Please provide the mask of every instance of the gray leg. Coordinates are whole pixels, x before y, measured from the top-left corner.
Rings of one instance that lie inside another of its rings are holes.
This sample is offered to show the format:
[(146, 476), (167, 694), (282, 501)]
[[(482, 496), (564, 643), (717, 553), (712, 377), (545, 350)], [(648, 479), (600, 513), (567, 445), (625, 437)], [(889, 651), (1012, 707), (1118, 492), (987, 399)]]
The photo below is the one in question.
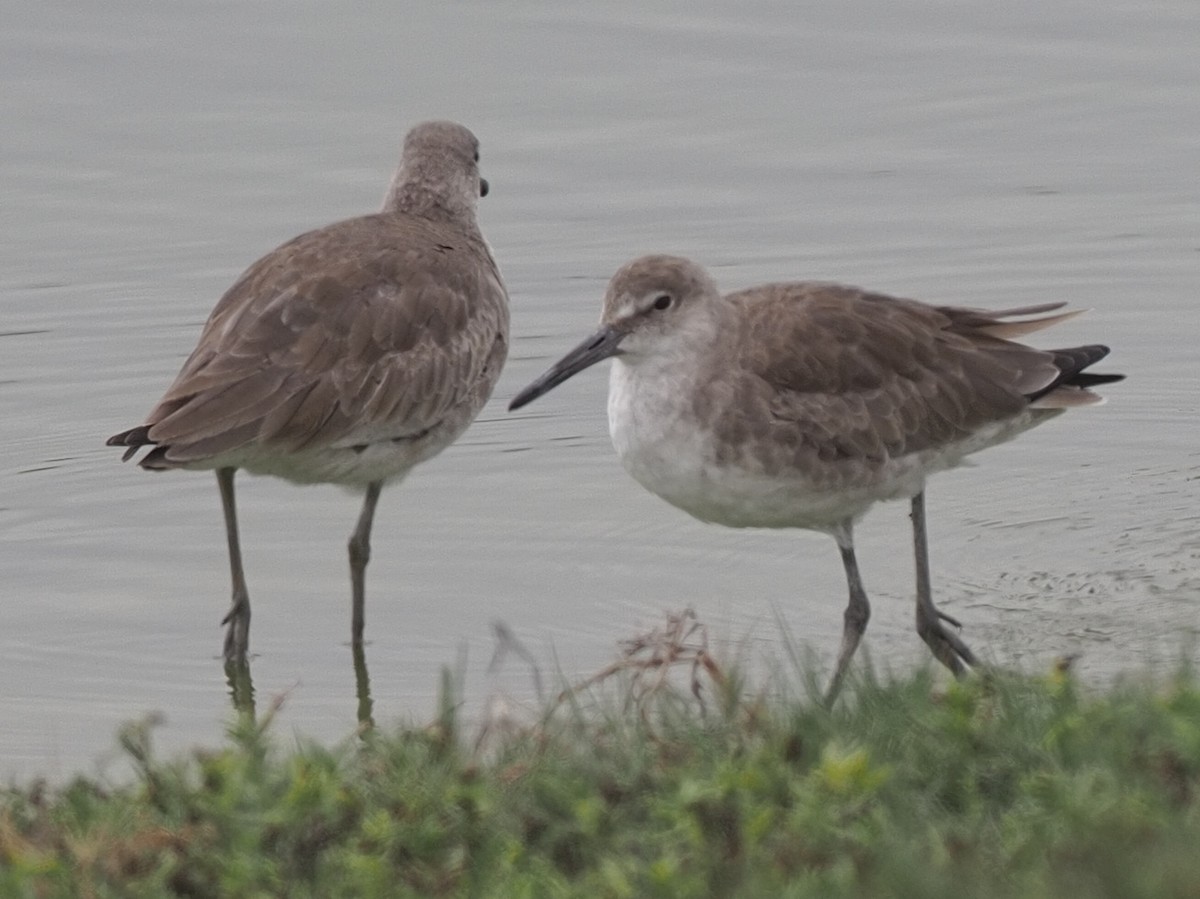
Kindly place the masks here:
[(365, 651), (361, 642), (352, 643), (352, 652), (356, 683), (357, 711), (357, 719), (359, 723), (359, 735), (364, 736), (373, 729), (375, 725), (372, 712), (373, 708), (369, 678), (365, 657)]
[(224, 667), (230, 696), (235, 713), (254, 722), (256, 716), (255, 697), (249, 662), (244, 660), (240, 662), (230, 660), (226, 662)]
[(367, 488), (363, 505), (356, 527), (350, 539), (348, 547), (352, 582), (352, 644), (360, 646), (363, 640), (365, 599), (365, 571), (370, 555), (370, 533), (376, 506), (382, 489), (382, 482), (372, 482)]
[(939, 661), (959, 677), (965, 672), (965, 666), (976, 666), (977, 660), (973, 653), (957, 635), (945, 627), (942, 621), (949, 622), (956, 627), (960, 626), (956, 620), (938, 610), (932, 601), (928, 557), (928, 545), (926, 533), (924, 497), (923, 491), (912, 498), (911, 515), (913, 530), (917, 588), (916, 624), (918, 633)]
[(826, 705), (831, 705), (839, 692), (849, 664), (865, 631), (870, 615), (870, 608), (867, 596), (860, 577), (853, 546), (851, 522), (845, 522), (835, 534), (840, 549), (849, 589), (849, 601), (844, 613), (844, 626), (842, 642), (834, 674), (824, 699)]
[(227, 537), (232, 583), (232, 601), (230, 610), (221, 623), (227, 627), (223, 653), (226, 662), (245, 666), (248, 649), (248, 635), (251, 615), (249, 598), (243, 570), (238, 533), (234, 487), (235, 468), (220, 468), (216, 472), (222, 501)]

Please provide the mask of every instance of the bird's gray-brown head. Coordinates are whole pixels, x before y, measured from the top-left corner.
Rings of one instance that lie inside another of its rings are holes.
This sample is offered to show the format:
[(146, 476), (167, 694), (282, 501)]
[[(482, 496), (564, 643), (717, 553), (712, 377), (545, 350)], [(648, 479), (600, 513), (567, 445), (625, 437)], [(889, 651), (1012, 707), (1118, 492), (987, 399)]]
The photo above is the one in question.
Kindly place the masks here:
[(703, 267), (682, 257), (651, 254), (625, 264), (611, 279), (604, 300), (600, 328), (519, 393), (510, 403), (509, 410), (520, 408), (577, 373), (607, 358), (621, 356), (633, 361), (642, 356), (669, 352), (675, 345), (684, 345), (702, 331), (713, 333), (707, 315), (721, 298), (717, 287)]
[(479, 174), (479, 141), (469, 129), (452, 121), (428, 121), (413, 127), (405, 137), (400, 164), (390, 186), (383, 205), (383, 212), (404, 212), (420, 216), (462, 222), (474, 222), (477, 199), (488, 194), (488, 183)]

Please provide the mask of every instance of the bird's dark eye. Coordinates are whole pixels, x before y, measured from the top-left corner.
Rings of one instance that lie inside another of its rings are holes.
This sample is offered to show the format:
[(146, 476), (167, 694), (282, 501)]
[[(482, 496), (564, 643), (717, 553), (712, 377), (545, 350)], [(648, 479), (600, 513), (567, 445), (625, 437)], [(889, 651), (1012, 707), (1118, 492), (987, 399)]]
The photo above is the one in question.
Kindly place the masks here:
[(473, 156), (474, 162), (477, 163), (480, 161), (480, 155), (478, 150), (475, 150)]
[(660, 311), (665, 310), (671, 306), (672, 302), (671, 296), (665, 294), (661, 294), (653, 301), (653, 308)]

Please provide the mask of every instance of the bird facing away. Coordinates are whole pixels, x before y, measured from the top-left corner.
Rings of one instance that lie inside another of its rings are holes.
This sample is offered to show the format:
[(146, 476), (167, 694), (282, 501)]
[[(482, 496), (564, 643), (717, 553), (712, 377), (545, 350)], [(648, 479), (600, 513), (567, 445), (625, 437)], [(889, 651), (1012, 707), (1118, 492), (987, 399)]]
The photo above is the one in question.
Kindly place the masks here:
[(826, 701), (834, 700), (871, 614), (855, 557), (852, 526), (876, 501), (910, 498), (917, 574), (917, 630), (937, 659), (958, 675), (977, 657), (945, 623), (959, 624), (934, 606), (930, 590), (924, 507), (924, 483), (930, 474), (959, 465), (968, 454), (1007, 440), (1070, 407), (1102, 401), (1089, 387), (1122, 378), (1083, 371), (1109, 352), (1100, 345), (1043, 351), (1010, 340), (1074, 316), (1055, 303), (996, 311), (930, 305), (833, 284), (809, 282), (768, 284), (722, 296), (704, 268), (684, 258), (659, 255), (638, 258), (621, 268), (609, 282), (599, 330), (512, 399), (510, 410), (523, 406), (585, 368), (612, 356), (608, 409), (610, 436), (623, 465), (642, 486), (700, 520), (736, 527), (804, 528), (832, 534), (839, 546), (849, 588), (842, 643)]
[(238, 469), (301, 483), (331, 483), (366, 491), (362, 509), (349, 543), (352, 590), (352, 642), (358, 647), (363, 637), (364, 581), (373, 516), (383, 484), (401, 481), (414, 466), (436, 455), (462, 434), (488, 400), (507, 355), (509, 318), (507, 295), (495, 260), (477, 225), (476, 206), (489, 187), (479, 173), (478, 139), (459, 123), (434, 121), (417, 125), (406, 135), (400, 163), (379, 213), (345, 220), (302, 234), (252, 264), (217, 303), (180, 374), (142, 424), (109, 438), (108, 445), (128, 447), (126, 461), (144, 446), (154, 447), (138, 462), (144, 469), (215, 469), (223, 505), (232, 577), (232, 606), (226, 618), (225, 660), (245, 664), (251, 608), (241, 562), (233, 477)]

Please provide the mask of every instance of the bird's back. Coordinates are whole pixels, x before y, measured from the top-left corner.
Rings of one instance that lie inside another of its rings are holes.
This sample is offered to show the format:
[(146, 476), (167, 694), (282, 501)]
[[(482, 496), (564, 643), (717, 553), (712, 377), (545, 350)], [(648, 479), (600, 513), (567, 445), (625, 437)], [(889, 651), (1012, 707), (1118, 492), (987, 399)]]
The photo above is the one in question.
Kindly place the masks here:
[(218, 302), (182, 371), (141, 428), (125, 432), (126, 442), (158, 444), (140, 463), (149, 468), (232, 466), (293, 479), (358, 483), (399, 475), (452, 442), (478, 413), (496, 383), (508, 346), (507, 297), (494, 260), (478, 230), (395, 212), (344, 220), (297, 237), (253, 264)]

